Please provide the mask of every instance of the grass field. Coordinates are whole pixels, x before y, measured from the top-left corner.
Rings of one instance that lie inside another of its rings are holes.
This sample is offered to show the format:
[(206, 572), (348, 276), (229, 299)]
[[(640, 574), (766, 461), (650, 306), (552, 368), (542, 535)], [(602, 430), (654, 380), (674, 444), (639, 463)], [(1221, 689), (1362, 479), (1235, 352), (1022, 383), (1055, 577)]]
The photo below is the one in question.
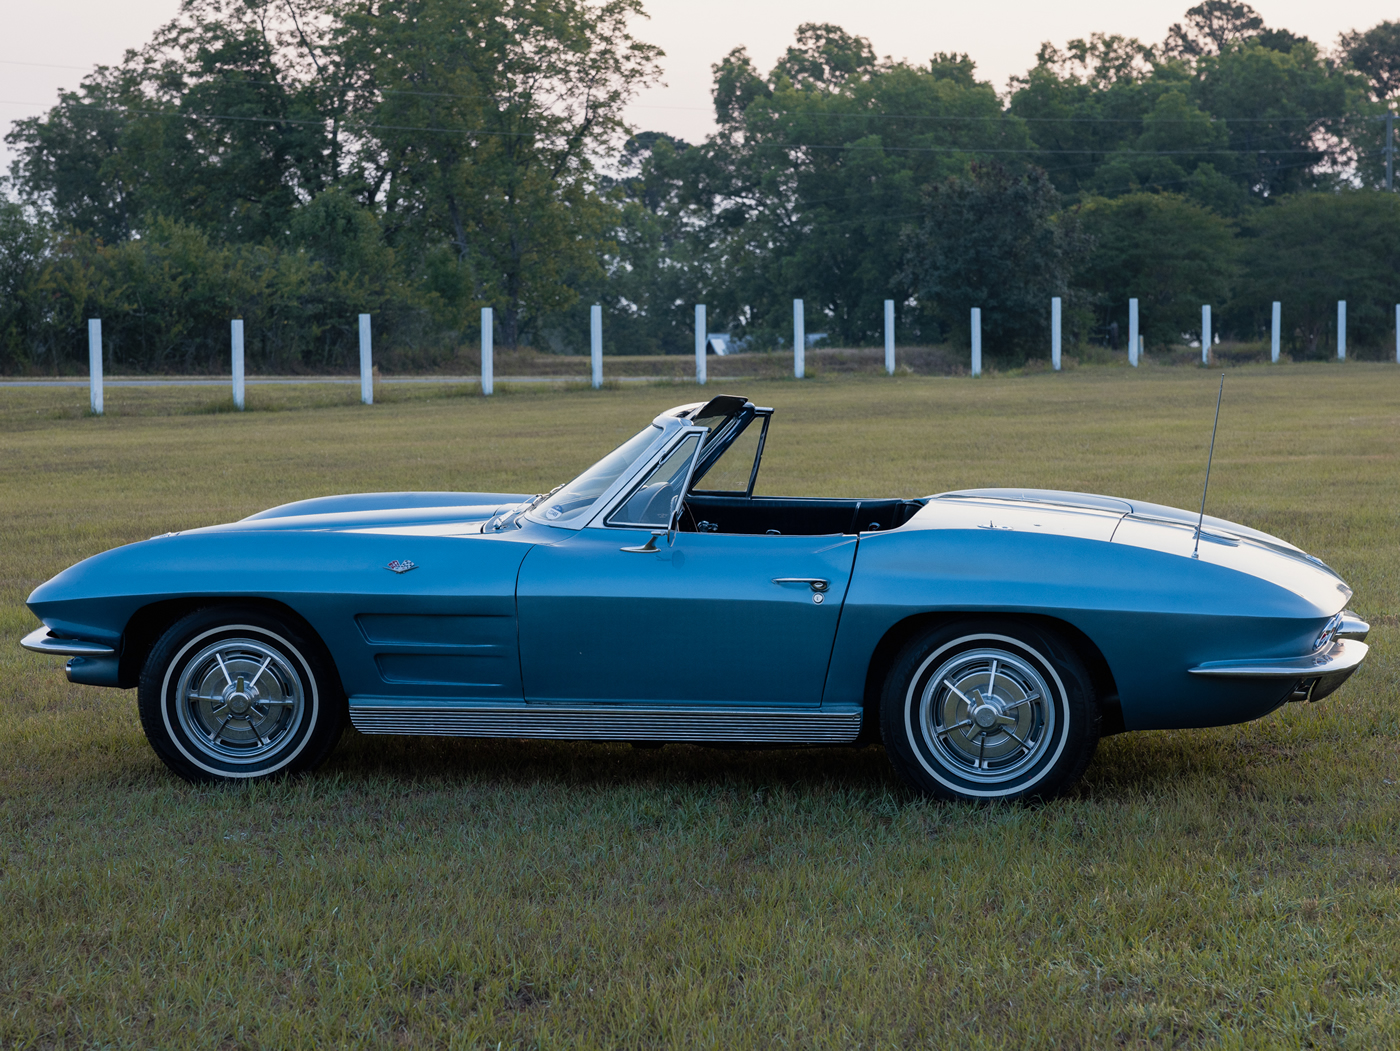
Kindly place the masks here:
[[(1234, 368), (1227, 379), (1209, 509), (1295, 541), (1332, 564), (1357, 589), (1353, 607), (1373, 621), (1371, 661), (1335, 696), (1242, 726), (1108, 738), (1075, 796), (1038, 808), (930, 805), (896, 784), (880, 750), (736, 752), (690, 748), (347, 737), (322, 772), (296, 782), (195, 789), (169, 776), (142, 739), (132, 694), (68, 685), (58, 662), (19, 651), (29, 589), (78, 558), (159, 532), (225, 521), (286, 500), (336, 492), (415, 488), (537, 491), (567, 478), (667, 405), (699, 397), (693, 385), (505, 393), (489, 401), (457, 391), (409, 391), (366, 409), (347, 390), (251, 389), (249, 413), (230, 414), (204, 390), (108, 390), (108, 417), (84, 416), (85, 390), (0, 390), (0, 1047), (1149, 1047), (1380, 1047), (1400, 1044), (1400, 694), (1394, 650), (1400, 606), (1400, 367), (1355, 364)], [(759, 490), (807, 495), (916, 495), (972, 485), (1033, 485), (1116, 493), (1190, 508), (1198, 502), (1218, 373), (1193, 370), (1080, 369), (1070, 374), (971, 378), (826, 378), (722, 385), (779, 408)]]

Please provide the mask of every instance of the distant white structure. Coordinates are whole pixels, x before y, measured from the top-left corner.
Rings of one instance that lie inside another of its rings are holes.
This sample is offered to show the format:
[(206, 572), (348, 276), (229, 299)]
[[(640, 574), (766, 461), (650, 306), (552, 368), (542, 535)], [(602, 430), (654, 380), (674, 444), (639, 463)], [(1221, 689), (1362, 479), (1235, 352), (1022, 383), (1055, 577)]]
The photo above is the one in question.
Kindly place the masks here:
[(358, 317), (359, 333), (361, 394), (362, 404), (373, 405), (373, 381), (371, 315), (362, 312)]
[(494, 390), (494, 316), (492, 307), (482, 307), (480, 317), (481, 333), (480, 337), (481, 355), (481, 390), (483, 395), (492, 395)]
[(704, 386), (707, 382), (707, 368), (706, 357), (709, 346), (706, 321), (707, 315), (707, 309), (705, 304), (696, 304), (694, 310), (695, 358), (696, 382)]
[(1139, 363), (1139, 342), (1140, 338), (1139, 325), (1139, 302), (1137, 298), (1129, 298), (1129, 361), (1131, 366), (1137, 367)]
[[(90, 379), (90, 407), (93, 414), (100, 415), (104, 414), (103, 380), (103, 368), (101, 319), (93, 318), (88, 320)], [(1397, 337), (1397, 360), (1400, 361), (1400, 337)], [(1397, 318), (1400, 319), (1400, 307), (1397, 307)]]
[(232, 319), (231, 324), (231, 345), (232, 391), (235, 408), (240, 411), (245, 409), (244, 337), (244, 323), (242, 319)]
[(719, 356), (726, 356), (732, 353), (730, 346), (730, 336), (726, 333), (707, 333), (705, 346), (707, 352)]
[(793, 334), (794, 374), (795, 378), (800, 379), (804, 378), (805, 366), (805, 352), (807, 344), (805, 333), (805, 319), (804, 304), (802, 299), (793, 299)]
[(982, 375), (982, 354), (981, 309), (973, 307), (970, 314), (971, 342), (971, 373), (974, 377)]
[(885, 366), (887, 374), (893, 375), (895, 370), (895, 320), (894, 301), (890, 299), (885, 299), (884, 304)]
[(594, 389), (601, 388), (603, 380), (603, 364), (602, 360), (603, 344), (601, 304), (596, 304), (591, 307), (590, 314), (591, 360), (591, 382)]

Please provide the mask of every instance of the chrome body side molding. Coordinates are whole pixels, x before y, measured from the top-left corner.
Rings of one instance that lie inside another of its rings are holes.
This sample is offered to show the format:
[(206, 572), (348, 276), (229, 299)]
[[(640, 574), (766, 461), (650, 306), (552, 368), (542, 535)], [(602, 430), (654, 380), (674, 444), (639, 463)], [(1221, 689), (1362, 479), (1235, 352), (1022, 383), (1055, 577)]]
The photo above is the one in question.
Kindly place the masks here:
[(52, 655), (95, 657), (104, 656), (114, 656), (116, 652), (115, 648), (105, 644), (75, 639), (60, 638), (51, 634), (47, 626), (42, 626), (24, 637), (21, 641), (22, 647), (33, 652)]
[(1334, 691), (1361, 665), (1370, 648), (1365, 644), (1352, 638), (1343, 638), (1339, 636), (1313, 654), (1295, 658), (1217, 661), (1205, 663), (1189, 669), (1192, 675), (1252, 680), (1267, 679), (1294, 679), (1296, 683), (1289, 700), (1319, 700)]
[(857, 706), (832, 709), (788, 709), (634, 706), (618, 705), (561, 706), (537, 704), (501, 705), (426, 706), (384, 705), (365, 697), (366, 703), (350, 703), (352, 725), (365, 734), (377, 733), (477, 737), (546, 738), (570, 740), (779, 743), (790, 744), (844, 744), (853, 742), (859, 733), (863, 714)]

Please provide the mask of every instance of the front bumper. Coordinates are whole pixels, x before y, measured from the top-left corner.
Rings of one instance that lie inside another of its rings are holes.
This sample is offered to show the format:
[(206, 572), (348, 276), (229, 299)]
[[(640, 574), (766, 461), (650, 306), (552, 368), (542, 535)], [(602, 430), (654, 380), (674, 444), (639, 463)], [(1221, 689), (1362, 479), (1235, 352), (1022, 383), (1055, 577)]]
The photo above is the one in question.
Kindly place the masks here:
[(46, 626), (42, 626), (21, 639), (21, 647), (34, 652), (51, 655), (95, 657), (108, 656), (115, 656), (117, 650), (105, 644), (75, 639), (63, 638), (53, 635)]
[(1291, 701), (1318, 701), (1342, 685), (1361, 664), (1369, 651), (1368, 645), (1354, 638), (1335, 637), (1315, 653), (1302, 657), (1275, 659), (1218, 661), (1204, 663), (1188, 670), (1191, 674), (1211, 677), (1258, 680), (1294, 680), (1293, 688), (1287, 699)]
[(33, 652), (70, 658), (65, 665), (65, 672), (69, 681), (80, 684), (108, 687), (118, 687), (120, 670), (119, 655), (114, 647), (101, 643), (55, 636), (44, 625), (24, 637), (21, 641), (22, 647)]

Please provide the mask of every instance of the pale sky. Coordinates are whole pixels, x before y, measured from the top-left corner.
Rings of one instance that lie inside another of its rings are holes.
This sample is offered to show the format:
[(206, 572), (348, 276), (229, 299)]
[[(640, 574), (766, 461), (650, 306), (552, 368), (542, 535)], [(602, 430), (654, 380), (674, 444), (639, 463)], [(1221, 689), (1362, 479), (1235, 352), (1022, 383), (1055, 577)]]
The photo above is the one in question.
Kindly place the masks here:
[[(795, 28), (801, 22), (833, 22), (851, 33), (868, 37), (879, 55), (922, 62), (938, 51), (967, 52), (977, 64), (978, 76), (1004, 91), (1009, 78), (1028, 69), (1042, 40), (1057, 44), (1101, 30), (1160, 42), (1170, 24), (1180, 19), (1193, 0), (1069, 0), (1055, 5), (1031, 0), (982, 0), (978, 3), (921, 0), (648, 0), (650, 19), (637, 24), (636, 35), (663, 48), (666, 86), (649, 89), (630, 107), (629, 118), (640, 129), (665, 131), (696, 142), (712, 129), (710, 102), (711, 66), (733, 47), (744, 45), (764, 73), (792, 41)], [(0, 42), (0, 128), (17, 118), (40, 113), (52, 105), (59, 88), (74, 87), (93, 64), (117, 62), (126, 48), (139, 46), (178, 10), (178, 0), (0, 0), (0, 22), (7, 30)], [(1330, 48), (1340, 32), (1400, 17), (1393, 0), (1262, 0), (1254, 5), (1269, 26), (1290, 29)]]

